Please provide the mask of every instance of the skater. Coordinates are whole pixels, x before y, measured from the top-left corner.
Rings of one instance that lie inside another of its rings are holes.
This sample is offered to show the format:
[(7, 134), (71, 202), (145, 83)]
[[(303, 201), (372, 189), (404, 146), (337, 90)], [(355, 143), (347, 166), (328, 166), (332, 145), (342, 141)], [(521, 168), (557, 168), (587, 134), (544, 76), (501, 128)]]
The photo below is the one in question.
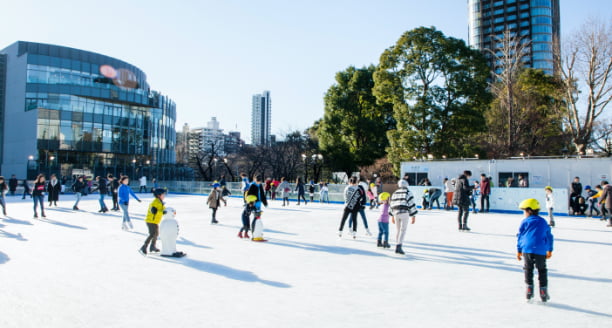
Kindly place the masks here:
[(489, 178), (488, 179), (484, 173), (481, 174), (480, 190), (480, 194), (481, 198), (480, 203), (480, 211), (484, 213), (488, 213), (490, 207), (489, 196), (491, 192), (491, 186)]
[(592, 190), (590, 186), (588, 184), (585, 188), (589, 208), (588, 210), (589, 214), (586, 216), (591, 217), (593, 216), (593, 211), (595, 211), (597, 216), (601, 215), (600, 211), (597, 206), (597, 198), (592, 198), (599, 192), (596, 190)]
[(246, 196), (245, 202), (244, 209), (241, 216), (242, 222), (242, 226), (237, 237), (249, 239), (250, 237), (248, 233), (250, 229), (250, 215), (256, 211), (255, 202), (257, 201), (257, 197), (253, 195)]
[(402, 248), (402, 246), (409, 219), (411, 224), (415, 224), (415, 216), (418, 212), (414, 201), (414, 197), (408, 189), (408, 183), (404, 180), (399, 180), (398, 185), (399, 189), (396, 190), (391, 197), (390, 206), (391, 210), (389, 214), (392, 218), (392, 223), (396, 224), (396, 247), (395, 254), (405, 254)]
[(227, 207), (227, 199), (231, 194), (230, 190), (228, 189), (226, 185), (221, 185), (221, 199), (223, 202), (225, 207), (226, 205)]
[(377, 247), (390, 248), (388, 241), (389, 231), (389, 210), (390, 206), (389, 201), (390, 193), (384, 192), (379, 195), (379, 200), (383, 207), (378, 221), (379, 232), (377, 240)]
[(524, 273), (526, 286), (526, 297), (528, 301), (533, 297), (534, 289), (533, 275), (535, 266), (538, 270), (539, 288), (539, 292), (542, 302), (547, 302), (550, 298), (547, 289), (548, 285), (546, 261), (552, 256), (553, 246), (553, 236), (551, 232), (551, 228), (547, 225), (546, 220), (539, 216), (540, 205), (536, 199), (531, 198), (523, 201), (519, 204), (519, 208), (523, 210), (525, 219), (522, 222), (519, 229), (517, 245), (517, 258), (520, 262), (524, 256)]
[[(360, 181), (357, 186), (357, 188), (361, 190), (358, 191), (365, 196), (361, 199), (361, 201), (358, 212), (360, 217), (362, 218), (363, 223), (366, 230), (366, 235), (368, 236), (372, 236), (371, 232), (370, 232), (365, 211), (366, 206), (367, 202), (367, 194), (366, 190), (368, 186), (368, 184), (363, 181)], [(352, 226), (352, 221), (349, 221), (349, 230)]]
[(213, 187), (208, 197), (207, 202), (207, 203), (209, 207), (212, 211), (212, 217), (211, 224), (217, 224), (218, 222), (216, 219), (216, 214), (217, 210), (220, 206), (221, 200), (222, 198), (221, 193), (219, 189), (220, 188), (220, 184), (218, 183), (214, 183), (212, 187)]
[[(262, 184), (262, 177), (258, 174), (254, 179), (253, 183), (251, 183), (247, 192), (247, 197), (252, 195), (257, 197), (257, 201), (255, 203), (255, 216), (251, 222), (252, 238), (253, 241), (266, 241), (263, 237), (263, 225), (260, 220), (263, 212), (262, 209), (262, 205), (266, 207), (268, 206), (267, 200), (265, 194), (264, 186)], [(256, 226), (259, 224), (261, 226)]]
[(8, 182), (10, 194), (12, 196), (14, 196), (18, 185), (18, 181), (14, 173), (13, 175), (12, 173), (11, 177)]
[(32, 197), (32, 194), (29, 185), (27, 181), (27, 179), (24, 179), (22, 183), (24, 190), (23, 194), (22, 199), (25, 199), (27, 194), (28, 195), (31, 197)]
[(162, 250), (160, 255), (166, 257), (182, 257), (186, 255), (186, 253), (176, 250), (176, 242), (179, 232), (179, 228), (177, 220), (175, 219), (176, 215), (176, 211), (172, 208), (168, 207), (165, 211), (163, 218), (159, 226), (159, 236), (162, 243)]
[(422, 206), (423, 210), (425, 210), (429, 209), (430, 203), (429, 201), (430, 199), (429, 189), (424, 189), (422, 197)]
[(376, 201), (376, 197), (373, 192), (372, 187), (373, 186), (370, 186), (367, 191), (367, 196), (369, 200), (370, 204), (369, 209), (371, 210), (375, 208), (377, 204)]
[(478, 212), (476, 208), (476, 204), (480, 194), (480, 187), (478, 181), (475, 181), (473, 186), (472, 187), (472, 191), (470, 196), (470, 200), (472, 207), (472, 212), (475, 214), (479, 213)]
[(305, 198), (305, 186), (301, 178), (298, 178), (296, 181), (296, 187), (294, 191), (297, 191), (297, 205), (300, 205), (300, 198), (304, 200), (305, 205), (307, 205), (307, 202)]
[(285, 177), (281, 177), (280, 183), (278, 187), (278, 190), (283, 201), (283, 206), (289, 205), (289, 199), (288, 199), (290, 191), (290, 187), (289, 183), (285, 180)]
[(437, 204), (437, 208), (439, 211), (440, 207), (439, 199), (442, 194), (442, 192), (440, 189), (436, 188), (429, 188), (429, 197), (430, 209), (433, 209), (433, 206), (435, 202)]
[(453, 202), (454, 192), (456, 180), (454, 178), (450, 180), (446, 179), (445, 186), (445, 210), (454, 210)]
[(240, 174), (241, 178), (241, 187), (243, 200), (245, 196), (246, 198), (246, 192), (248, 191), (250, 184), (250, 182), (246, 174), (245, 173), (242, 173)]
[(6, 215), (6, 209), (5, 194), (9, 188), (7, 185), (3, 176), (0, 176), (0, 204), (2, 207), (2, 212), (5, 217)]
[(365, 200), (365, 193), (362, 192), (363, 188), (358, 188), (357, 183), (358, 182), (357, 177), (353, 176), (349, 179), (349, 185), (345, 188), (344, 193), (344, 197), (345, 205), (338, 233), (340, 238), (342, 236), (343, 228), (346, 221), (350, 214), (350, 219), (352, 227), (352, 234), (353, 238), (356, 238), (357, 222), (357, 215), (361, 207), (361, 205)]
[(553, 189), (551, 186), (547, 186), (543, 189), (545, 189), (546, 197), (546, 207), (548, 212), (549, 224), (550, 228), (555, 226), (554, 215), (553, 216), (554, 202)]
[(49, 208), (53, 205), (57, 206), (57, 202), (59, 198), (59, 195), (61, 191), (61, 185), (55, 174), (51, 174), (50, 179), (47, 184), (46, 190), (48, 194)]
[(142, 193), (147, 191), (147, 177), (143, 175), (139, 180), (139, 193)]
[(458, 206), (459, 209), (458, 214), (458, 231), (468, 231), (472, 230), (467, 226), (468, 217), (469, 213), (469, 207), (471, 203), (470, 197), (472, 190), (468, 180), (471, 175), (471, 171), (465, 170), (462, 175), (458, 177), (455, 183), (455, 190), (453, 196), (453, 204)]
[(120, 181), (120, 186), (118, 189), (119, 205), (123, 213), (122, 230), (129, 230), (133, 229), (133, 225), (129, 216), (128, 208), (129, 204), (130, 194), (134, 198), (139, 202), (141, 201), (129, 186), (129, 179), (127, 176), (123, 176)]
[(96, 177), (97, 185), (95, 189), (91, 191), (99, 191), (99, 200), (100, 208), (99, 213), (105, 213), (109, 210), (108, 209), (105, 204), (104, 199), (108, 192), (107, 183), (106, 179), (104, 177), (98, 176)]
[(604, 219), (606, 218), (609, 220), (607, 226), (608, 227), (612, 227), (612, 186), (605, 179), (601, 184), (603, 191), (599, 203), (602, 209), (602, 213), (605, 209), (606, 214), (604, 215)]
[(41, 215), (44, 219), (46, 216), (44, 212), (44, 194), (46, 187), (44, 174), (39, 174), (34, 182), (34, 186), (32, 192), (32, 196), (34, 204), (34, 218), (38, 218), (37, 207), (37, 203), (40, 203)]
[(111, 194), (113, 203), (113, 208), (110, 210), (114, 211), (118, 211), (119, 210), (118, 199), (118, 189), (120, 185), (120, 184), (116, 178), (111, 174), (110, 173), (107, 177), (108, 181), (109, 181), (108, 185), (110, 189)]
[(328, 203), (329, 205), (329, 190), (328, 186), (326, 182), (323, 182), (320, 188), (319, 194), (320, 192), (320, 199), (321, 203)]
[(314, 201), (315, 187), (314, 181), (312, 180), (310, 180), (310, 183), (308, 187), (309, 195), (311, 204)]
[(149, 208), (145, 220), (148, 230), (149, 234), (143, 245), (139, 250), (140, 254), (147, 255), (147, 247), (149, 247), (149, 252), (156, 253), (160, 251), (160, 250), (156, 248), (156, 243), (159, 233), (159, 225), (163, 216), (166, 212), (165, 211), (165, 206), (163, 200), (165, 199), (166, 189), (158, 188), (153, 191), (154, 196), (154, 200), (150, 203)]
[(582, 192), (582, 185), (580, 182), (580, 178), (576, 176), (571, 184), (570, 189), (571, 193), (570, 194), (569, 205), (572, 211), (571, 215), (572, 214), (576, 214), (578, 210), (578, 197), (580, 197)]
[(75, 194), (76, 198), (77, 198), (75, 203), (73, 206), (73, 210), (79, 210), (78, 205), (81, 199), (82, 195), (84, 195), (84, 191), (87, 187), (87, 186), (83, 180), (84, 180), (83, 176), (79, 176), (72, 186), (72, 189)]

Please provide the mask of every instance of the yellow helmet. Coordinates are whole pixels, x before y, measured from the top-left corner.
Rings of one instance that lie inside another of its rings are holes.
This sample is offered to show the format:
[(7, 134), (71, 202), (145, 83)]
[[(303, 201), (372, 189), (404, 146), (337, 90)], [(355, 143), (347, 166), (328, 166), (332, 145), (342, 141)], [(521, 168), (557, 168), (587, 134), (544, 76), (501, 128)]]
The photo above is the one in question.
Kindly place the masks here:
[(519, 205), (519, 209), (525, 209), (529, 208), (533, 210), (538, 210), (540, 209), (540, 205), (538, 201), (536, 199), (530, 198), (522, 201)]
[(253, 195), (250, 195), (246, 196), (246, 201), (247, 203), (251, 203), (257, 201), (257, 196)]
[(389, 199), (390, 195), (388, 192), (384, 192), (379, 195), (379, 197), (380, 201), (384, 201), (388, 199)]
[(551, 186), (547, 186), (543, 189), (553, 191), (553, 188)]

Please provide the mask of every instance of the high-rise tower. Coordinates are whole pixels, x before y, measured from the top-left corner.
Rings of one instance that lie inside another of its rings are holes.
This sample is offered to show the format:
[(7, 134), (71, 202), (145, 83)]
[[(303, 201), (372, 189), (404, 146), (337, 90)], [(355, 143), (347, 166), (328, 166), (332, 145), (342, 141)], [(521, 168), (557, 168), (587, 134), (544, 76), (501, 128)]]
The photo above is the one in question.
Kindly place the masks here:
[(254, 145), (269, 145), (271, 141), (271, 104), (270, 91), (265, 91), (261, 94), (253, 95), (252, 101), (251, 144)]
[(560, 30), (559, 0), (468, 0), (469, 22), (469, 45), (482, 50), (489, 49), (492, 53), (487, 52), (491, 67), (499, 74), (501, 69), (498, 59), (503, 55), (501, 51), (503, 40), (509, 36), (521, 41), (524, 45), (522, 60), (525, 66), (543, 70), (549, 74), (554, 74), (557, 67), (554, 58), (554, 52), (558, 49)]

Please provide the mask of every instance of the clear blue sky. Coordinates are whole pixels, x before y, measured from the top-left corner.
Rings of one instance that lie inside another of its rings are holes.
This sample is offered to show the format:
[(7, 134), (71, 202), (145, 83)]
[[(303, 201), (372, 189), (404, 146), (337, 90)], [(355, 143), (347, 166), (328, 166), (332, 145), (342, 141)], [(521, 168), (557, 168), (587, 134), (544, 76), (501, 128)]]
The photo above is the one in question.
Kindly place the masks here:
[[(257, 1), (239, 0), (216, 1), (202, 0), (108, 0), (104, 1), (82, 0), (5, 0), (0, 11), (0, 49), (18, 40), (56, 44), (97, 52), (126, 61), (142, 69), (147, 75), (150, 86), (171, 97), (177, 104), (177, 131), (187, 122), (192, 127), (203, 126), (215, 115), (223, 130), (240, 130), (245, 140), (250, 141), (250, 112), (252, 95), (269, 89), (272, 93), (272, 132), (280, 136), (297, 129), (304, 130), (323, 115), (323, 95), (334, 82), (335, 73), (353, 65), (358, 67), (377, 63), (380, 54), (395, 43), (402, 33), (418, 26), (434, 26), (447, 35), (467, 40), (467, 0), (370, 0), (312, 0), (308, 1), (264, 0)], [(561, 22), (562, 36), (571, 33), (589, 17), (610, 19), (612, 12), (612, 0), (562, 0), (561, 5)]]

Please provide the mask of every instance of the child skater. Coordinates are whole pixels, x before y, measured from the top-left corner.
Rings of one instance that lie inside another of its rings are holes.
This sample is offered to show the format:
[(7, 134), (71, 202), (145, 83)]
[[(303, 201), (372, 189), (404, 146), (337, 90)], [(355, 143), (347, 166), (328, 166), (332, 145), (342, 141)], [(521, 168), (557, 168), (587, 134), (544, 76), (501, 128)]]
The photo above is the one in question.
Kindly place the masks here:
[(551, 186), (547, 186), (543, 189), (545, 189), (546, 197), (546, 207), (548, 211), (549, 225), (549, 226), (554, 227), (555, 223), (553, 214), (554, 200), (553, 193), (553, 189)]
[(376, 198), (373, 191), (372, 187), (370, 186), (367, 191), (366, 193), (368, 198), (370, 202), (370, 210), (375, 209), (373, 208), (377, 205), (376, 202)]
[(519, 204), (519, 208), (523, 210), (525, 219), (522, 222), (519, 229), (517, 247), (517, 259), (520, 261), (524, 256), (524, 270), (525, 282), (527, 286), (526, 293), (526, 297), (528, 301), (533, 298), (534, 290), (534, 284), (533, 280), (534, 266), (537, 268), (539, 281), (539, 292), (542, 302), (546, 302), (550, 298), (547, 290), (548, 283), (547, 274), (546, 260), (552, 256), (553, 246), (553, 236), (546, 220), (539, 216), (540, 204), (536, 199), (531, 198), (523, 201)]
[(422, 196), (422, 206), (423, 210), (427, 210), (428, 209), (430, 204), (429, 203), (430, 196), (429, 191), (428, 189), (425, 189)]
[(160, 251), (160, 250), (156, 248), (156, 243), (159, 233), (159, 225), (165, 212), (165, 205), (163, 201), (165, 199), (166, 189), (158, 188), (153, 191), (155, 198), (150, 204), (145, 220), (148, 230), (149, 234), (143, 245), (138, 251), (143, 255), (147, 255), (147, 248), (150, 243), (149, 252), (156, 253)]
[(221, 200), (222, 198), (221, 193), (219, 189), (220, 185), (219, 183), (213, 183), (213, 188), (210, 193), (207, 200), (207, 203), (209, 207), (212, 211), (212, 217), (211, 224), (217, 224), (218, 222), (216, 219), (216, 214), (217, 210), (220, 206)]
[(250, 229), (250, 215), (256, 211), (255, 202), (257, 201), (257, 197), (253, 195), (246, 196), (245, 202), (244, 209), (242, 213), (242, 222), (243, 224), (239, 232), (238, 237), (243, 238), (249, 239), (250, 237), (248, 233)]
[(389, 201), (390, 193), (384, 192), (379, 195), (380, 202), (383, 206), (378, 222), (379, 232), (377, 242), (377, 247), (390, 248), (388, 241), (389, 231), (389, 208), (390, 206)]

